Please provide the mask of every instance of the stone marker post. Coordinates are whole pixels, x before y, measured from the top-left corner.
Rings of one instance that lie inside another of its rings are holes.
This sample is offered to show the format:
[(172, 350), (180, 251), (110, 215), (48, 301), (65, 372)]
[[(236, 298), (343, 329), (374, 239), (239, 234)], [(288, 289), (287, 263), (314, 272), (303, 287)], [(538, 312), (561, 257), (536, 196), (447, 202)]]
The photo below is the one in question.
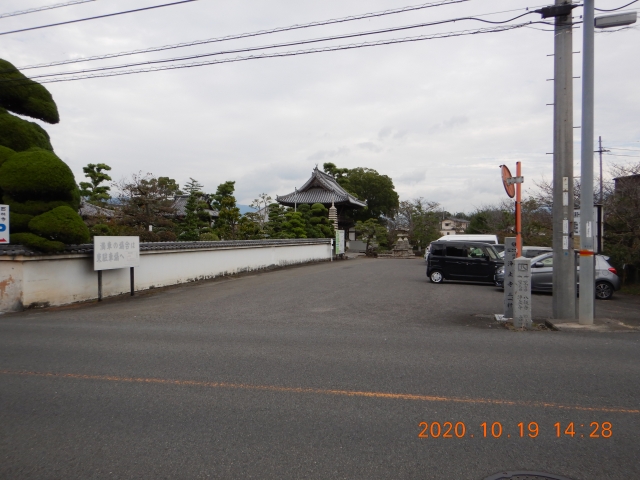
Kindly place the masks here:
[(514, 327), (519, 328), (531, 328), (532, 324), (531, 305), (531, 259), (523, 257), (518, 257), (515, 261), (515, 274), (513, 320)]
[(504, 269), (504, 318), (513, 318), (514, 283), (515, 278), (514, 273), (514, 263), (516, 255), (516, 237), (506, 237), (505, 242)]

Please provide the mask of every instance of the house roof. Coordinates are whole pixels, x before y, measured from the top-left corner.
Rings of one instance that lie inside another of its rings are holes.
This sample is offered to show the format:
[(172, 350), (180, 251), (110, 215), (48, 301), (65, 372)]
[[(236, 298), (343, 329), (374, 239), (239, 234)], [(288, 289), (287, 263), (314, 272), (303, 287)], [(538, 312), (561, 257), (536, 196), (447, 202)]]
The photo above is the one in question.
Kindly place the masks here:
[(110, 218), (116, 215), (115, 214), (114, 210), (109, 209), (97, 206), (93, 204), (88, 203), (82, 198), (80, 207), (78, 213), (82, 218), (101, 217), (99, 216)]
[(461, 223), (470, 223), (470, 221), (468, 220), (457, 218), (446, 218), (448, 219), (443, 219), (443, 221), (451, 221)]
[(299, 189), (291, 193), (281, 196), (276, 196), (276, 201), (285, 206), (293, 206), (296, 204), (308, 204), (321, 203), (330, 206), (332, 203), (336, 205), (347, 205), (353, 208), (363, 208), (367, 206), (367, 202), (358, 199), (344, 190), (332, 176), (320, 171), (315, 167), (309, 180)]
[[(187, 212), (186, 211), (186, 205), (189, 199), (189, 195), (178, 195), (174, 197), (173, 204), (176, 213), (174, 214), (178, 217), (185, 217)], [(214, 209), (205, 209), (206, 213), (207, 211), (211, 217), (218, 218), (218, 211)], [(200, 199), (206, 202), (210, 207), (210, 203), (207, 196), (202, 196)]]

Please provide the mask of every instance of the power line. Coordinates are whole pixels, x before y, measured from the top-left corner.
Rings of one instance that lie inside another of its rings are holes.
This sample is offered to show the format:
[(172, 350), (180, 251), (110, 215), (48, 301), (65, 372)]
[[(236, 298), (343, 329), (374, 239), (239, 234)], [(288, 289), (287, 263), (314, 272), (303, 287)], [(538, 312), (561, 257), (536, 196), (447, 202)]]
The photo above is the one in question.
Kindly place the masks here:
[(89, 74), (62, 78), (46, 79), (38, 83), (54, 83), (94, 78), (100, 78), (168, 70), (197, 67), (201, 66), (271, 58), (294, 56), (335, 51), (356, 49), (360, 48), (437, 39), (488, 33), (496, 33), (524, 27), (534, 22), (520, 24), (504, 25), (473, 30), (466, 30), (454, 32), (448, 32), (411, 37), (365, 42), (358, 44), (341, 45), (329, 47), (322, 47), (304, 50), (245, 56), (204, 61), (185, 64), (158, 66), (141, 69)]
[(33, 27), (4, 32), (0, 32), (0, 35), (4, 35), (40, 29), (75, 23), (115, 16), (138, 12), (148, 10), (192, 2), (199, 0), (181, 0), (176, 2), (166, 4), (158, 5), (125, 11), (91, 17), (80, 19)]
[(0, 19), (9, 17), (22, 15), (53, 9), (71, 6), (84, 3), (96, 1), (97, 0), (73, 0), (68, 2), (33, 8), (25, 10), (12, 12), (8, 13), (0, 14)]
[(623, 6), (617, 8), (611, 9), (603, 9), (595, 8), (596, 11), (606, 12), (610, 12), (617, 11), (623, 9), (628, 6), (638, 2), (638, 0), (634, 0), (629, 3)]
[(22, 71), (29, 69), (48, 67), (61, 65), (107, 59), (138, 54), (154, 52), (200, 45), (205, 44), (259, 36), (282, 32), (347, 22), (408, 12), (427, 8), (431, 8), (470, 1), (471, 0), (441, 0), (434, 2), (386, 10), (339, 18), (275, 28), (271, 29), (239, 34), (235, 34), (226, 36), (162, 46), (116, 53), (107, 54), (75, 59), (56, 61), (48, 63), (23, 66), (18, 69)]
[(52, 73), (48, 73), (31, 76), (30, 79), (42, 78), (66, 75), (74, 75), (107, 70), (112, 70), (162, 63), (191, 60), (205, 57), (237, 53), (244, 53), (254, 51), (284, 47), (288, 47), (321, 42), (337, 40), (341, 40), (363, 36), (394, 32), (411, 29), (450, 23), (467, 20), (471, 20), (494, 24), (505, 24), (534, 12), (528, 12), (505, 21), (492, 21), (470, 17), (464, 17), (433, 22), (380, 29), (364, 32), (353, 33), (320, 38), (288, 42), (261, 46), (241, 48), (201, 54), (148, 61), (125, 64), (72, 71)]
[(611, 153), (607, 153), (607, 155), (619, 156), (623, 157), (627, 157), (640, 158), (640, 155), (629, 155), (623, 154)]
[(613, 150), (620, 150), (627, 151), (640, 152), (640, 150), (638, 149), (629, 149), (625, 148), (611, 147), (606, 147)]

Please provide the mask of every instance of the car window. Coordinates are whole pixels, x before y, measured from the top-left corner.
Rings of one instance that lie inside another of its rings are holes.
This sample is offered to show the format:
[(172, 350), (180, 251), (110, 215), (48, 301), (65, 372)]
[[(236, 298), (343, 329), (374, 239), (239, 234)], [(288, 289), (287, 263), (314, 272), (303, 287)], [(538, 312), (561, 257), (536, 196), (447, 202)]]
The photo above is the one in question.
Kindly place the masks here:
[(435, 244), (437, 245), (431, 245), (430, 254), (430, 255), (437, 256), (444, 256), (444, 253), (445, 249), (443, 245), (439, 245)]
[(481, 247), (475, 246), (469, 246), (468, 248), (467, 246), (468, 253), (468, 257), (471, 258), (484, 258), (485, 253), (483, 249)]
[(544, 259), (540, 262), (545, 266), (543, 267), (552, 267), (553, 265), (553, 257), (548, 257)]
[(490, 247), (486, 247), (485, 249), (490, 258), (494, 260), (500, 259), (500, 257), (496, 250), (494, 248)]
[(446, 256), (449, 257), (468, 257), (468, 251), (466, 247), (462, 245), (450, 246), (448, 245), (446, 248)]

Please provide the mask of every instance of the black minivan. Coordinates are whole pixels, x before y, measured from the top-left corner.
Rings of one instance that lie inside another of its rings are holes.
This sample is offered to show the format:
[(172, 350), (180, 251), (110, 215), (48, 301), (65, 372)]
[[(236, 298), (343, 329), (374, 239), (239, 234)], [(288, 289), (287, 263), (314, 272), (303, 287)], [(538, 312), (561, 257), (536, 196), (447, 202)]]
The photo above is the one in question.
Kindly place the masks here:
[(446, 280), (451, 280), (494, 283), (494, 277), (496, 270), (504, 264), (494, 247), (487, 243), (468, 241), (436, 241), (431, 243), (431, 248), (427, 264), (427, 275), (433, 283), (440, 283)]

